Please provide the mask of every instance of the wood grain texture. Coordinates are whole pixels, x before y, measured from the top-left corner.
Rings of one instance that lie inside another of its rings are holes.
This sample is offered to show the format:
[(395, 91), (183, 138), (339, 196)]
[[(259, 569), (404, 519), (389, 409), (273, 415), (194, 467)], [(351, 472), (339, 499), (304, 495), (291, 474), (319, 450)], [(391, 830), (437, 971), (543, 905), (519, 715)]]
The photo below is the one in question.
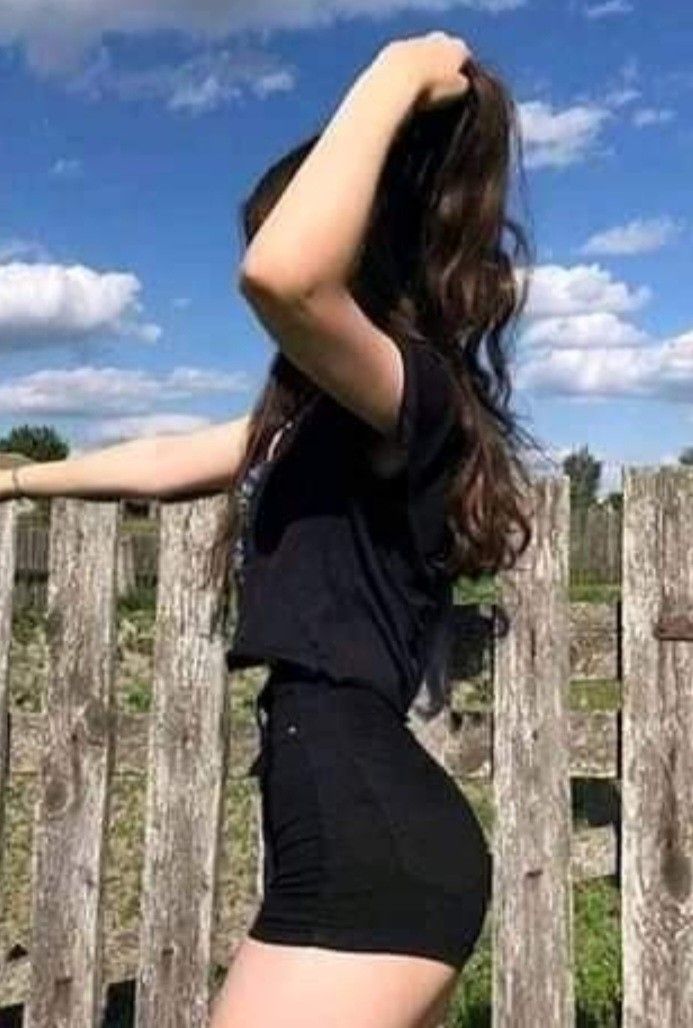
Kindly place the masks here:
[(658, 640), (653, 630), (658, 617), (693, 610), (693, 475), (689, 469), (628, 469), (624, 477), (623, 609), (624, 625), (622, 812), (622, 920), (624, 997), (623, 1028), (691, 1028), (693, 1018), (693, 642)]
[(2, 880), (5, 828), (5, 797), (10, 768), (10, 728), (8, 698), (9, 676), (9, 656), (12, 627), (13, 584), (15, 575), (16, 549), (16, 515), (17, 503), (13, 502), (0, 504), (0, 881)]
[(45, 701), (45, 730), (41, 743), (39, 796), (34, 825), (31, 984), (26, 1014), (31, 1028), (91, 1028), (100, 1013), (102, 960), (102, 880), (112, 754), (112, 699), (115, 632), (114, 606), (117, 511), (115, 505), (54, 498), (51, 514), (47, 631), (50, 660)]
[(204, 583), (207, 560), (222, 502), (217, 498), (172, 504), (162, 507), (154, 656), (154, 673), (150, 722), (139, 968), (137, 978), (136, 1028), (173, 1027), (202, 1028), (208, 1024), (208, 969), (210, 962), (223, 786), (227, 763), (229, 728), (228, 677), (224, 662), (226, 630), (220, 582)]
[(495, 818), (493, 904), (493, 1028), (570, 1028), (575, 1022), (572, 964), (571, 805), (569, 782), (567, 721), (569, 671), (568, 604), (569, 478), (537, 479), (533, 484), (534, 530), (532, 542), (512, 571), (502, 573), (500, 603), (509, 617), (509, 631), (496, 639), (493, 768)]

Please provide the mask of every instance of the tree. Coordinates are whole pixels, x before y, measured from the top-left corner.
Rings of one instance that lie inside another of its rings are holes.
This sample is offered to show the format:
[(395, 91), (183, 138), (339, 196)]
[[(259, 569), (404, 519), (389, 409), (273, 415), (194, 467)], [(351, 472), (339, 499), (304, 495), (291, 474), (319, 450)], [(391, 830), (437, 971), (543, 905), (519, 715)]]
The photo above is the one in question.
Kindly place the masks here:
[(689, 466), (693, 466), (693, 445), (685, 448), (682, 452), (679, 457), (679, 462), (684, 465)]
[(617, 510), (623, 510), (623, 493), (620, 491), (613, 491), (608, 493), (605, 499), (606, 504)]
[(65, 459), (69, 453), (69, 444), (59, 436), (57, 432), (50, 426), (33, 426), (25, 424), (13, 428), (6, 437), (0, 437), (0, 451), (18, 453), (38, 462)]
[(568, 475), (570, 479), (571, 505), (576, 506), (586, 507), (595, 501), (601, 476), (602, 464), (591, 455), (587, 446), (584, 446), (565, 457), (562, 465), (564, 473)]

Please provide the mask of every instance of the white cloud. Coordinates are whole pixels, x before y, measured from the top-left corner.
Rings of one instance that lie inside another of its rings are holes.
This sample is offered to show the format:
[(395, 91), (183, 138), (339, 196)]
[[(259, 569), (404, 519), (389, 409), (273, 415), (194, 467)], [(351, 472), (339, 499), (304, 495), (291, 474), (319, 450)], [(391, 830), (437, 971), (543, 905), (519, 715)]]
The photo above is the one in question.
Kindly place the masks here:
[(171, 303), (174, 308), (179, 310), (186, 309), (191, 305), (192, 301), (190, 297), (177, 297), (172, 299)]
[(597, 345), (605, 349), (641, 345), (649, 340), (648, 334), (610, 312), (604, 311), (561, 317), (541, 318), (527, 329), (522, 338), (523, 345), (534, 348), (551, 347), (555, 349), (592, 349)]
[(589, 6), (584, 9), (584, 15), (589, 19), (595, 20), (617, 15), (629, 14), (634, 10), (633, 5), (627, 0), (605, 0), (605, 2), (600, 3)]
[(367, 0), (334, 0), (328, 5), (320, 0), (228, 0), (73, 0), (3, 0), (0, 10), (0, 43), (25, 43), (28, 59), (34, 68), (50, 72), (78, 67), (84, 52), (110, 32), (143, 35), (159, 30), (180, 31), (208, 41), (224, 39), (231, 35), (254, 31), (314, 28), (357, 17), (376, 19), (409, 11), (427, 11), (437, 14), (450, 10), (475, 9), (496, 13), (521, 7), (527, 0)]
[(633, 102), (641, 97), (643, 91), (635, 84), (639, 77), (639, 63), (636, 55), (630, 55), (622, 62), (615, 75), (610, 82), (600, 89), (599, 94), (601, 101), (610, 108), (619, 109)]
[(70, 370), (46, 369), (0, 383), (0, 413), (22, 416), (69, 416), (89, 419), (150, 417), (153, 406), (169, 402), (180, 402), (197, 396), (218, 393), (247, 392), (249, 385), (245, 373), (227, 373), (187, 367), (180, 367), (159, 375), (146, 371), (109, 367), (81, 366)]
[(675, 116), (675, 112), (671, 109), (659, 108), (641, 108), (634, 112), (632, 119), (634, 125), (638, 127), (643, 127), (656, 124), (662, 124), (670, 122)]
[(576, 104), (561, 110), (553, 110), (550, 104), (543, 100), (535, 100), (519, 104), (519, 110), (523, 143), (526, 155), (527, 168), (564, 167), (585, 159), (591, 154), (605, 124), (613, 115), (611, 111), (597, 104)]
[(580, 249), (583, 254), (597, 254), (630, 255), (653, 251), (661, 248), (674, 239), (683, 227), (682, 223), (668, 216), (646, 219), (634, 219), (624, 225), (616, 226), (592, 235)]
[(100, 272), (81, 265), (63, 265), (14, 261), (0, 266), (0, 349), (19, 348), (28, 344), (43, 345), (93, 337), (109, 333), (131, 335), (146, 342), (152, 342), (159, 338), (160, 328), (141, 321), (140, 282), (132, 273)]
[(530, 358), (519, 371), (518, 384), (542, 394), (563, 395), (587, 398), (615, 396), (652, 399), (686, 403), (690, 403), (693, 397), (693, 329), (678, 336), (645, 346), (635, 347), (606, 348), (596, 345), (586, 353), (585, 348), (554, 348)]
[(83, 165), (81, 160), (73, 158), (59, 158), (52, 166), (50, 170), (50, 174), (55, 177), (65, 179), (72, 179), (79, 178), (83, 171)]
[(594, 264), (569, 267), (549, 265), (537, 267), (531, 285), (526, 315), (529, 321), (521, 341), (523, 353), (517, 376), (517, 385), (540, 394), (559, 395), (592, 400), (614, 396), (649, 398), (684, 403), (693, 402), (693, 330), (662, 340), (656, 340), (621, 316), (637, 310), (652, 297), (649, 287), (631, 288), (625, 283), (614, 280), (610, 273)]
[(532, 319), (607, 312), (619, 314), (637, 310), (651, 299), (651, 291), (647, 285), (631, 290), (626, 283), (614, 280), (611, 272), (594, 263), (566, 267), (556, 264), (540, 265), (534, 269), (531, 279), (525, 317)]
[(104, 419), (93, 424), (83, 436), (85, 445), (82, 449), (87, 449), (95, 446), (99, 447), (130, 439), (191, 432), (211, 424), (208, 418), (192, 415), (169, 413), (154, 414), (130, 417)]
[(295, 72), (267, 53), (245, 47), (202, 52), (179, 64), (162, 64), (136, 71), (114, 66), (109, 50), (103, 46), (83, 70), (68, 81), (68, 90), (95, 99), (110, 95), (122, 100), (162, 100), (170, 110), (198, 114), (212, 110), (233, 99), (241, 97), (245, 88), (263, 99), (273, 92), (291, 91), (295, 83)]

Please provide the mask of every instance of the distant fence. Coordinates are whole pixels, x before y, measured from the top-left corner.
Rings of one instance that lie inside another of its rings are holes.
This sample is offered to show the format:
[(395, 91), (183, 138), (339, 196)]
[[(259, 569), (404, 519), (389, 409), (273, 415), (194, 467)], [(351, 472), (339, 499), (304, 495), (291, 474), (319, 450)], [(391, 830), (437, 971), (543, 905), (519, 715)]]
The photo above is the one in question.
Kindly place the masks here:
[(622, 513), (620, 508), (604, 502), (573, 506), (571, 513), (570, 552), (571, 580), (576, 583), (605, 583), (616, 584), (620, 582), (622, 558), (621, 550), (622, 536)]
[[(249, 742), (231, 733), (221, 583), (203, 584), (203, 564), (224, 501), (215, 498), (165, 505), (161, 514), (152, 709), (148, 715), (122, 716), (113, 707), (114, 615), (117, 590), (118, 506), (112, 503), (54, 500), (50, 532), (47, 616), (50, 663), (44, 713), (8, 713), (8, 657), (16, 557), (16, 505), (0, 503), (0, 860), (4, 851), (4, 799), (15, 775), (35, 775), (37, 797), (33, 830), (32, 941), (28, 953), (19, 955), (14, 939), (2, 938), (0, 1005), (24, 1003), (30, 1028), (92, 1028), (101, 1022), (106, 983), (136, 979), (136, 1028), (202, 1028), (208, 1021), (211, 964), (239, 941), (224, 918), (218, 854), (230, 830), (228, 786), (241, 754), (245, 766)], [(569, 479), (563, 476), (535, 480), (534, 540), (517, 567), (501, 576), (500, 613), (508, 617), (507, 632), (494, 641), (492, 712), (463, 712), (456, 731), (414, 727), (457, 777), (492, 778), (496, 816), (493, 833), (493, 1028), (574, 1028), (572, 881), (618, 874), (622, 894), (624, 1028), (689, 1028), (693, 1021), (693, 546), (693, 472), (669, 468), (624, 470), (622, 606), (623, 710), (589, 714), (569, 709)], [(123, 938), (103, 919), (105, 879), (117, 871), (107, 864), (110, 800), (117, 778), (135, 766), (147, 769), (146, 817), (138, 937)], [(618, 827), (572, 830), (570, 777), (621, 779), (621, 819)]]
[[(49, 548), (50, 526), (29, 516), (18, 518), (16, 535), (15, 582), (15, 603), (20, 606), (29, 605), (42, 608), (46, 605), (49, 568)], [(156, 586), (159, 551), (159, 533), (154, 530), (137, 529), (124, 531), (120, 520), (121, 529), (117, 534), (116, 549), (117, 595), (125, 595), (139, 588), (152, 588)]]

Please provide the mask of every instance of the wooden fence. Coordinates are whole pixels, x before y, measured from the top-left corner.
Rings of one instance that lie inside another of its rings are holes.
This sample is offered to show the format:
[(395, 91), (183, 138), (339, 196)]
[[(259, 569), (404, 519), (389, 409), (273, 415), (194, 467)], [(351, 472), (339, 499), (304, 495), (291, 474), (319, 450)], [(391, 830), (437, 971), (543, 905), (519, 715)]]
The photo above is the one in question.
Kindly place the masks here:
[[(228, 675), (223, 660), (229, 629), (221, 583), (204, 584), (205, 559), (224, 500), (216, 497), (162, 507), (152, 708), (148, 716), (124, 716), (113, 709), (114, 615), (117, 592), (118, 505), (70, 500), (54, 500), (50, 533), (47, 623), (50, 663), (44, 712), (18, 715), (8, 711), (7, 685), (16, 535), (15, 504), (0, 504), (0, 861), (3, 853), (5, 798), (14, 774), (35, 772), (37, 796), (33, 829), (32, 941), (22, 960), (12, 939), (2, 939), (0, 1003), (23, 1003), (29, 1028), (91, 1028), (101, 1023), (106, 983), (132, 978), (136, 983), (136, 1028), (200, 1028), (208, 1023), (211, 963), (239, 942), (220, 915), (225, 885), (219, 877), (219, 852), (231, 825), (224, 813), (228, 772), (247, 743), (230, 732)], [(502, 576), (500, 612), (507, 616), (507, 631), (494, 640), (492, 711), (464, 713), (454, 733), (415, 727), (456, 775), (492, 779), (495, 810), (492, 919), (494, 1028), (571, 1028), (575, 1025), (572, 881), (617, 874), (621, 890), (624, 1028), (689, 1028), (693, 1023), (693, 549), (693, 473), (686, 468), (624, 470), (622, 602), (622, 710), (589, 714), (569, 709), (569, 479), (563, 476), (535, 480), (534, 541), (516, 568)], [(111, 795), (117, 775), (134, 762), (147, 767), (146, 822), (137, 938), (122, 939), (104, 921), (105, 882), (114, 872), (106, 860)], [(621, 787), (621, 824), (575, 832), (571, 822), (570, 777), (608, 778)]]
[[(603, 503), (591, 503), (583, 508), (573, 509), (570, 534), (570, 565), (572, 582), (579, 584), (619, 584), (621, 568), (621, 512), (619, 508)], [(20, 605), (27, 604), (45, 608), (49, 558), (49, 526), (30, 515), (19, 518), (16, 540), (15, 602)], [(149, 516), (153, 530), (136, 527), (117, 533), (117, 595), (126, 595), (135, 590), (156, 588), (159, 540), (156, 523), (161, 507), (152, 506)]]

